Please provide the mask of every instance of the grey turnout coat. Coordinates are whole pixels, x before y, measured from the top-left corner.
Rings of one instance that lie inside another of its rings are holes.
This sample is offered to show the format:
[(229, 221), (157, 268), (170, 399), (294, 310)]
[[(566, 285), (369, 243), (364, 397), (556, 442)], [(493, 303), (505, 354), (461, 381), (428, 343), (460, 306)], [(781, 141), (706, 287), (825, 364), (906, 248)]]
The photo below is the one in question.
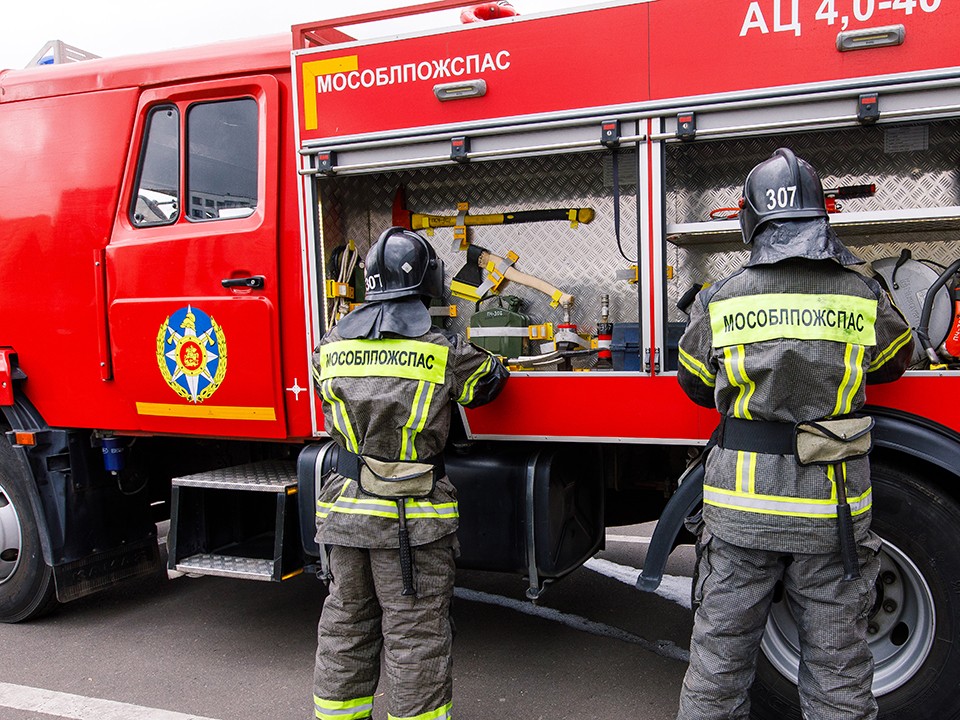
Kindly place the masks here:
[[(321, 398), (326, 430), (339, 445), (352, 453), (388, 461), (430, 462), (442, 453), (449, 433), (452, 401), (469, 408), (494, 400), (509, 375), (497, 358), (456, 336), (451, 338), (429, 327), (429, 317), (418, 299), (407, 300), (372, 303), (352, 312), (323, 338), (313, 356), (315, 386)], [(398, 548), (398, 511), (394, 500), (376, 498), (362, 492), (356, 481), (334, 473), (324, 484), (318, 502), (318, 541), (325, 544), (373, 548)], [(459, 516), (455, 489), (446, 476), (438, 478), (430, 495), (405, 500), (406, 524), (412, 546), (424, 545), (456, 532)]]
[[(859, 411), (865, 403), (865, 384), (894, 381), (905, 371), (912, 353), (913, 338), (906, 322), (877, 282), (844, 266), (859, 262), (842, 247), (824, 221), (803, 224), (769, 223), (767, 239), (757, 236), (752, 260), (736, 274), (701, 291), (690, 309), (690, 322), (680, 342), (678, 380), (689, 397), (702, 406), (717, 408), (723, 416), (748, 421), (769, 421), (789, 424), (848, 415)], [(835, 470), (834, 466), (799, 466), (792, 454), (770, 454), (714, 446), (707, 460), (704, 490), (704, 519), (709, 530), (727, 542), (743, 547), (788, 552), (814, 553), (838, 551)], [(841, 465), (858, 541), (869, 531), (872, 498), (868, 461), (864, 456)], [(789, 237), (798, 226), (828, 249), (810, 258), (794, 256), (805, 248), (769, 241)]]

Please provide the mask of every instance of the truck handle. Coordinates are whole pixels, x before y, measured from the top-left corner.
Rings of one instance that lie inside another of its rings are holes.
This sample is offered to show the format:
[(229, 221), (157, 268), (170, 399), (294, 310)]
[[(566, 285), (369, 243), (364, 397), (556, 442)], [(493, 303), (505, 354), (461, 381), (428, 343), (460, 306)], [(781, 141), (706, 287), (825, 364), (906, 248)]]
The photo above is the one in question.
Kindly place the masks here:
[(259, 275), (236, 278), (229, 278), (221, 280), (221, 285), (227, 289), (240, 287), (259, 290), (264, 288), (265, 284), (265, 276)]

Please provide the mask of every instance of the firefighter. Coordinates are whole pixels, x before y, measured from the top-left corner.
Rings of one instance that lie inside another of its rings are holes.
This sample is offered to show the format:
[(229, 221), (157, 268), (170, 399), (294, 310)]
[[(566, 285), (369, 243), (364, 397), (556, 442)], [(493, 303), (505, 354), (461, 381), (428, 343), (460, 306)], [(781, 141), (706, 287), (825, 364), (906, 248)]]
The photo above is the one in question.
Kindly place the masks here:
[[(912, 331), (877, 282), (850, 269), (861, 262), (840, 241), (829, 224), (820, 178), (812, 167), (788, 149), (779, 149), (747, 175), (739, 220), (744, 242), (751, 246), (749, 259), (737, 273), (700, 291), (690, 310), (690, 322), (680, 342), (679, 383), (692, 400), (722, 415), (706, 464), (702, 518), (698, 519), (698, 571), (694, 589), (696, 609), (689, 664), (681, 693), (678, 720), (747, 720), (758, 651), (776, 585), (779, 581), (798, 623), (801, 652), (798, 686), (803, 717), (821, 720), (866, 720), (878, 717), (872, 690), (873, 660), (865, 635), (878, 572), (880, 539), (870, 531), (872, 497), (867, 453), (872, 419), (855, 415), (865, 403), (865, 384), (895, 381), (906, 369), (913, 350)], [(811, 437), (824, 444), (825, 456), (811, 459), (804, 448)]]
[(390, 720), (445, 720), (452, 717), (451, 624), (449, 614), (454, 582), (458, 509), (455, 489), (445, 474), (442, 456), (451, 420), (451, 400), (471, 408), (495, 399), (509, 374), (497, 358), (457, 337), (449, 338), (432, 328), (427, 303), (442, 293), (445, 269), (429, 243), (418, 234), (395, 226), (385, 231), (366, 256), (366, 304), (345, 316), (322, 340), (313, 357), (315, 385), (322, 401), (326, 429), (338, 446), (336, 468), (324, 482), (318, 501), (318, 542), (328, 550), (324, 558), (330, 587), (319, 622), (314, 694), (316, 717), (322, 720), (359, 720), (370, 717), (379, 677), (381, 649), (391, 687), (387, 705)]

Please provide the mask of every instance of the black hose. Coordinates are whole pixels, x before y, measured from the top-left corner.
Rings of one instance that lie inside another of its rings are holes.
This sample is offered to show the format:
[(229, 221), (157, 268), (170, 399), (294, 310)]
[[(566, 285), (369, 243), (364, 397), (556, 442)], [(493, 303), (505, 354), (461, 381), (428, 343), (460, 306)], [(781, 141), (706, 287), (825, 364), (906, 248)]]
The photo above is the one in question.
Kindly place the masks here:
[(960, 258), (941, 273), (927, 291), (925, 297), (916, 333), (919, 340), (929, 360), (934, 364), (940, 363), (940, 359), (929, 338), (929, 325), (932, 308), (936, 294), (945, 284), (948, 280), (960, 270)]

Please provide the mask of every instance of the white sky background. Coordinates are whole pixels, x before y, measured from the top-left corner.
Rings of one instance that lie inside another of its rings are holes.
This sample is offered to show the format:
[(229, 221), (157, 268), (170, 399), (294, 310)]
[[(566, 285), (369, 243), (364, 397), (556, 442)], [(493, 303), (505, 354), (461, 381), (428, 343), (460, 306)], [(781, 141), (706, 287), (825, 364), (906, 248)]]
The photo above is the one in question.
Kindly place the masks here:
[[(216, 41), (285, 33), (295, 24), (415, 4), (425, 0), (272, 0), (163, 0), (154, 4), (125, 0), (3, 0), (3, 17), (0, 23), (0, 68), (22, 69), (49, 40), (58, 40), (103, 57), (107, 57), (198, 45)], [(591, 4), (596, 0), (512, 0), (520, 14), (535, 14), (555, 8)], [(410, 32), (420, 28), (459, 24), (459, 10), (450, 10), (427, 19), (421, 17), (400, 28), (393, 26), (392, 32)], [(366, 30), (364, 36), (380, 34), (375, 30)]]

